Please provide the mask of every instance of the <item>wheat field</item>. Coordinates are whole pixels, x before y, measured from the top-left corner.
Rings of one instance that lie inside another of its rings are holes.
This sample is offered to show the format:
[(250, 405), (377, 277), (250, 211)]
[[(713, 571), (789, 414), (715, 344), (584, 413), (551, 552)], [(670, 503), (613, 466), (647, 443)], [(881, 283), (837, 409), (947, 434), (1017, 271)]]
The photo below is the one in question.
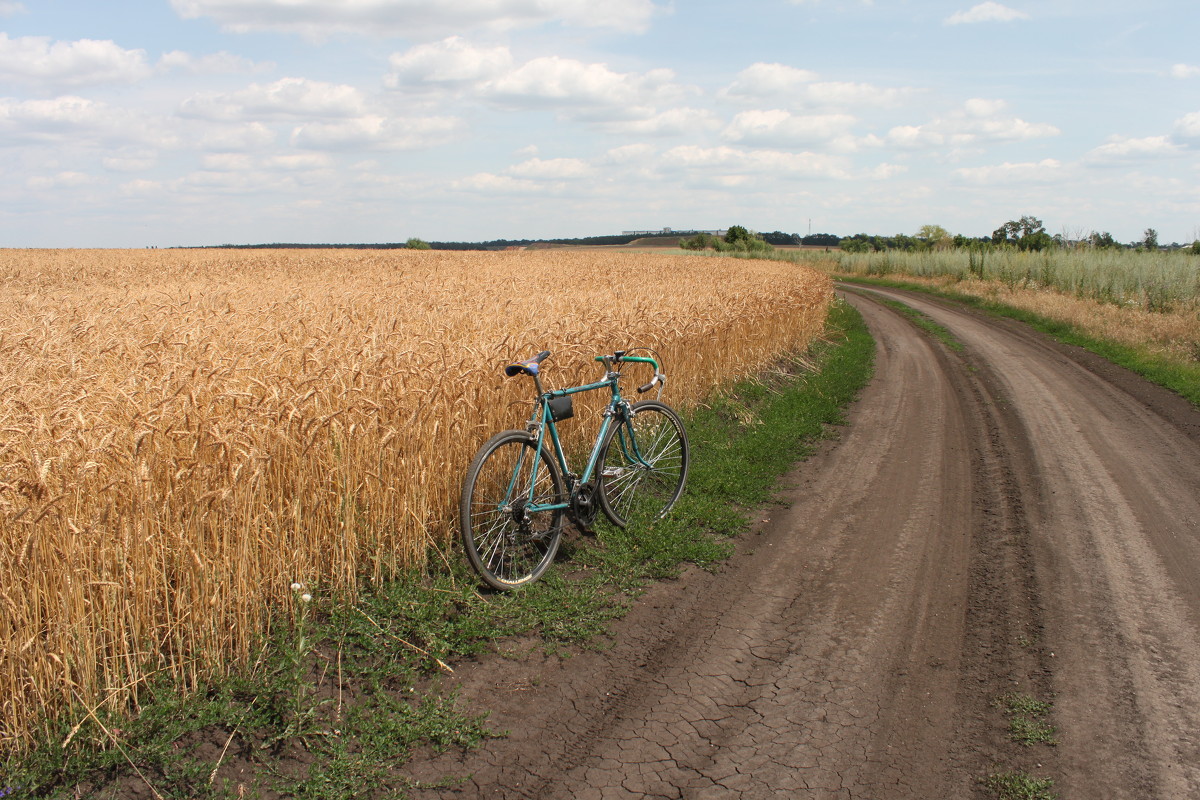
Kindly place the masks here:
[[(533, 391), (529, 381), (502, 377), (505, 363), (550, 349), (543, 375), (550, 389), (598, 377), (592, 355), (635, 346), (652, 347), (662, 355), (669, 378), (665, 400), (686, 408), (725, 382), (761, 369), (782, 353), (804, 348), (820, 332), (833, 291), (828, 277), (789, 263), (595, 252), (442, 253), (425, 251), (231, 250), (76, 251), (0, 251), (0, 749), (28, 745), (41, 720), (75, 707), (129, 706), (149, 674), (169, 672), (183, 689), (246, 658), (296, 581), (352, 596), (361, 585), (458, 556), (453, 549), (456, 501), (462, 475), (476, 447), (494, 431), (521, 426)], [(591, 433), (585, 404), (572, 431)]]

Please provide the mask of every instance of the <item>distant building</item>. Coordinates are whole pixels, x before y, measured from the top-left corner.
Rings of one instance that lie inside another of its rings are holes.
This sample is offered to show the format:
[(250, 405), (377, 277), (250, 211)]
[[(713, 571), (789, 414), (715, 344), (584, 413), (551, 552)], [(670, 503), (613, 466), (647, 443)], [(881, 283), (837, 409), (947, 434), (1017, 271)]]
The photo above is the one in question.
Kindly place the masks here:
[(630, 230), (622, 231), (622, 235), (631, 236), (663, 236), (686, 235), (693, 235), (701, 233), (722, 236), (726, 234), (727, 230), (700, 230), (696, 229), (684, 230), (676, 230), (669, 227), (665, 227), (660, 230)]

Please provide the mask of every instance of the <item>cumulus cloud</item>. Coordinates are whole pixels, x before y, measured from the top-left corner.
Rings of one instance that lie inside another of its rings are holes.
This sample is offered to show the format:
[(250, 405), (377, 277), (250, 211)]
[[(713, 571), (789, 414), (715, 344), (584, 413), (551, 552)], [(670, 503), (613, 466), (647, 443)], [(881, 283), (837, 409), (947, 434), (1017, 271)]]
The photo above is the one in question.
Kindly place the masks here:
[(1184, 79), (1196, 77), (1200, 77), (1200, 66), (1179, 63), (1172, 66), (1170, 73), (1173, 78)]
[(705, 171), (728, 174), (786, 175), (796, 177), (832, 178), (841, 179), (851, 177), (840, 158), (807, 152), (787, 152), (771, 150), (759, 150), (751, 151), (727, 146), (705, 147), (694, 145), (682, 145), (666, 151), (658, 162), (667, 170)]
[(896, 126), (889, 131), (886, 138), (888, 143), (901, 147), (913, 148), (950, 146), (959, 147), (989, 142), (1010, 142), (1057, 136), (1061, 131), (1056, 127), (1046, 123), (1031, 123), (1019, 118), (1006, 115), (1007, 104), (1002, 100), (975, 99), (967, 100), (960, 109), (920, 126)]
[(451, 117), (391, 118), (380, 115), (371, 114), (335, 122), (310, 122), (296, 128), (291, 137), (291, 143), (297, 147), (320, 150), (407, 150), (427, 148), (443, 143), (463, 128), (462, 120)]
[(817, 73), (777, 63), (758, 62), (739, 72), (732, 83), (718, 92), (719, 98), (744, 104), (749, 103), (768, 102), (792, 106), (811, 106), (833, 108), (850, 108), (858, 106), (895, 106), (912, 96), (916, 90), (909, 88), (886, 88), (858, 82), (821, 81)]
[(275, 66), (271, 62), (257, 63), (249, 59), (222, 51), (217, 53), (197, 56), (181, 51), (172, 51), (161, 55), (157, 66), (161, 70), (176, 70), (199, 75), (238, 74), (269, 70)]
[(944, 20), (944, 25), (953, 25), (989, 22), (1005, 22), (1029, 19), (1029, 15), (1024, 12), (1010, 8), (999, 3), (989, 0), (964, 11), (959, 11)]
[(20, 101), (0, 98), (0, 143), (33, 143), (118, 146), (129, 144), (147, 144), (157, 146), (170, 146), (175, 139), (165, 131), (161, 121), (152, 121), (100, 102), (77, 96), (63, 96), (51, 99)]
[(22, 3), (11, 0), (0, 0), (0, 17), (9, 17), (26, 11), (25, 7)]
[(1169, 157), (1177, 155), (1182, 151), (1182, 147), (1167, 136), (1161, 136), (1137, 138), (1128, 138), (1120, 136), (1113, 136), (1105, 143), (1086, 153), (1083, 160), (1087, 163), (1100, 164), (1122, 163)]
[(638, 120), (646, 122), (639, 130), (628, 129), (624, 132), (668, 132), (671, 128), (697, 121), (702, 113), (684, 108), (668, 114), (659, 110), (660, 106), (674, 104), (696, 90), (678, 85), (671, 69), (657, 69), (642, 73), (616, 71), (601, 63), (590, 63), (553, 55), (516, 63), (507, 47), (478, 47), (455, 35), (434, 43), (419, 45), (390, 57), (391, 69), (385, 77), (385, 86), (413, 95), (444, 94), (473, 98), (507, 110), (553, 110), (565, 118), (609, 124)]
[(643, 119), (625, 120), (607, 123), (603, 127), (611, 132), (630, 135), (663, 136), (676, 136), (698, 131), (717, 129), (721, 123), (715, 114), (705, 110), (686, 107), (680, 107), (657, 113)]
[(595, 174), (594, 168), (585, 161), (573, 158), (561, 158), (544, 160), (539, 158), (533, 158), (509, 168), (506, 173), (517, 177), (540, 180), (557, 180), (589, 177)]
[(234, 121), (245, 120), (273, 120), (324, 117), (354, 117), (366, 112), (366, 102), (358, 88), (342, 84), (333, 84), (301, 78), (285, 78), (267, 85), (254, 84), (243, 90), (227, 93), (205, 93), (196, 95), (184, 101), (179, 110), (181, 116), (200, 119)]
[(95, 183), (98, 179), (84, 173), (73, 171), (65, 171), (49, 176), (34, 176), (27, 179), (26, 184), (32, 190), (50, 190), (64, 188), (73, 188)]
[(1186, 115), (1175, 122), (1175, 131), (1180, 136), (1189, 139), (1200, 139), (1200, 112), (1193, 112)]
[(720, 91), (719, 96), (735, 99), (748, 99), (753, 100), (766, 99), (793, 94), (805, 85), (818, 79), (818, 75), (813, 72), (778, 63), (758, 62), (739, 72), (732, 83)]
[(652, 116), (655, 104), (678, 101), (684, 94), (683, 88), (674, 83), (674, 73), (667, 69), (658, 69), (643, 73), (619, 73), (600, 63), (587, 63), (557, 56), (548, 56), (534, 59), (480, 86), (480, 94), (491, 101), (510, 108), (525, 109), (553, 108), (575, 117), (609, 120), (616, 118), (636, 119)]
[(390, 59), (391, 70), (385, 78), (385, 85), (394, 89), (413, 89), (424, 90), (449, 87), (454, 88), (470, 86), (495, 77), (511, 69), (514, 60), (507, 47), (476, 47), (457, 35), (438, 42), (419, 45), (402, 54), (393, 54)]
[(548, 189), (555, 189), (560, 187), (547, 186), (544, 182), (504, 175), (499, 175), (483, 172), (455, 181), (451, 184), (452, 188), (475, 193), (491, 195), (516, 195), (545, 194)]
[(658, 10), (650, 0), (607, 0), (601, 9), (584, 0), (464, 0), (450, 4), (439, 0), (171, 0), (172, 5), (183, 18), (209, 17), (233, 32), (280, 31), (320, 38), (333, 34), (351, 33), (375, 36), (419, 36), (480, 28), (504, 30), (556, 22), (575, 26), (608, 28), (626, 32), (644, 32)]
[(794, 115), (788, 111), (775, 109), (747, 111), (737, 114), (721, 134), (725, 140), (754, 146), (787, 147), (823, 144), (848, 133), (857, 120), (848, 114)]
[(1046, 183), (1061, 180), (1063, 165), (1057, 160), (1048, 158), (1037, 162), (1012, 163), (1006, 162), (996, 165), (957, 169), (954, 174), (957, 178), (966, 182), (983, 185)]
[(127, 50), (108, 40), (53, 41), (47, 37), (24, 37), (10, 38), (0, 31), (0, 82), (31, 84), (57, 89), (116, 83), (134, 83), (150, 75), (152, 71), (146, 62), (145, 50)]
[(244, 152), (260, 150), (270, 146), (275, 142), (277, 135), (271, 128), (260, 122), (221, 126), (213, 129), (200, 136), (198, 144), (204, 150), (226, 152)]

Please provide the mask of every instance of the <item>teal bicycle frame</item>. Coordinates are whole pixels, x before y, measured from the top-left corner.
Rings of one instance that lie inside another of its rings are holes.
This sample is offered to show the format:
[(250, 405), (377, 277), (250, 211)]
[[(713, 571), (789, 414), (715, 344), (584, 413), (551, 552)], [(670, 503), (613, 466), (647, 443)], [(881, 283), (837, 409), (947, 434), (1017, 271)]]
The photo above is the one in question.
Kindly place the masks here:
[[(539, 375), (533, 375), (539, 396), (528, 424), (529, 431), (537, 436), (527, 508), (530, 513), (568, 509), (579, 486), (589, 483), (594, 472), (604, 443), (616, 417), (623, 419), (629, 415), (629, 402), (621, 397), (619, 384), (620, 372), (612, 369), (612, 365), (606, 356), (596, 356), (595, 361), (604, 362), (607, 370), (604, 380), (566, 389), (543, 391)], [(587, 463), (582, 474), (576, 475), (571, 472), (561, 442), (550, 404), (550, 400), (605, 388), (611, 389), (611, 399), (605, 411)], [(567, 484), (568, 500), (562, 503), (540, 504), (535, 502), (536, 479), (540, 461), (537, 457), (546, 447), (546, 435), (547, 430), (552, 446), (551, 453)], [(651, 357), (621, 356), (620, 362), (646, 363), (653, 366), (656, 376), (660, 374), (659, 363)], [(521, 453), (508, 492), (510, 497), (520, 473), (525, 452)], [(636, 441), (632, 441), (632, 458), (649, 469), (649, 467), (640, 454)]]

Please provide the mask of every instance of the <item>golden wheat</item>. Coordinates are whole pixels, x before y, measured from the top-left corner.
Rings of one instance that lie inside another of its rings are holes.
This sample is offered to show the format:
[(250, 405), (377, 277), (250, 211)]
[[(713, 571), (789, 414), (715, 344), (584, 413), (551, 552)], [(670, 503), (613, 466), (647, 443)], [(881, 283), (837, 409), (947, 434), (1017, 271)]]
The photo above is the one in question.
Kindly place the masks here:
[(528, 381), (505, 380), (500, 367), (545, 348), (555, 353), (544, 371), (550, 386), (597, 378), (593, 355), (634, 346), (654, 347), (666, 360), (670, 401), (686, 407), (729, 379), (758, 370), (785, 351), (803, 348), (820, 331), (832, 289), (828, 277), (785, 263), (576, 252), (467, 254), (405, 251), (203, 251), (0, 251), (0, 605), (0, 748), (21, 747), (41, 717), (79, 703), (129, 704), (150, 672), (170, 672), (184, 689), (216, 670), (244, 660), (295, 580), (352, 595), (362, 580), (379, 581), (423, 564), (428, 553), (451, 542), (460, 478), (474, 450), (490, 433), (521, 424), (532, 391)]

